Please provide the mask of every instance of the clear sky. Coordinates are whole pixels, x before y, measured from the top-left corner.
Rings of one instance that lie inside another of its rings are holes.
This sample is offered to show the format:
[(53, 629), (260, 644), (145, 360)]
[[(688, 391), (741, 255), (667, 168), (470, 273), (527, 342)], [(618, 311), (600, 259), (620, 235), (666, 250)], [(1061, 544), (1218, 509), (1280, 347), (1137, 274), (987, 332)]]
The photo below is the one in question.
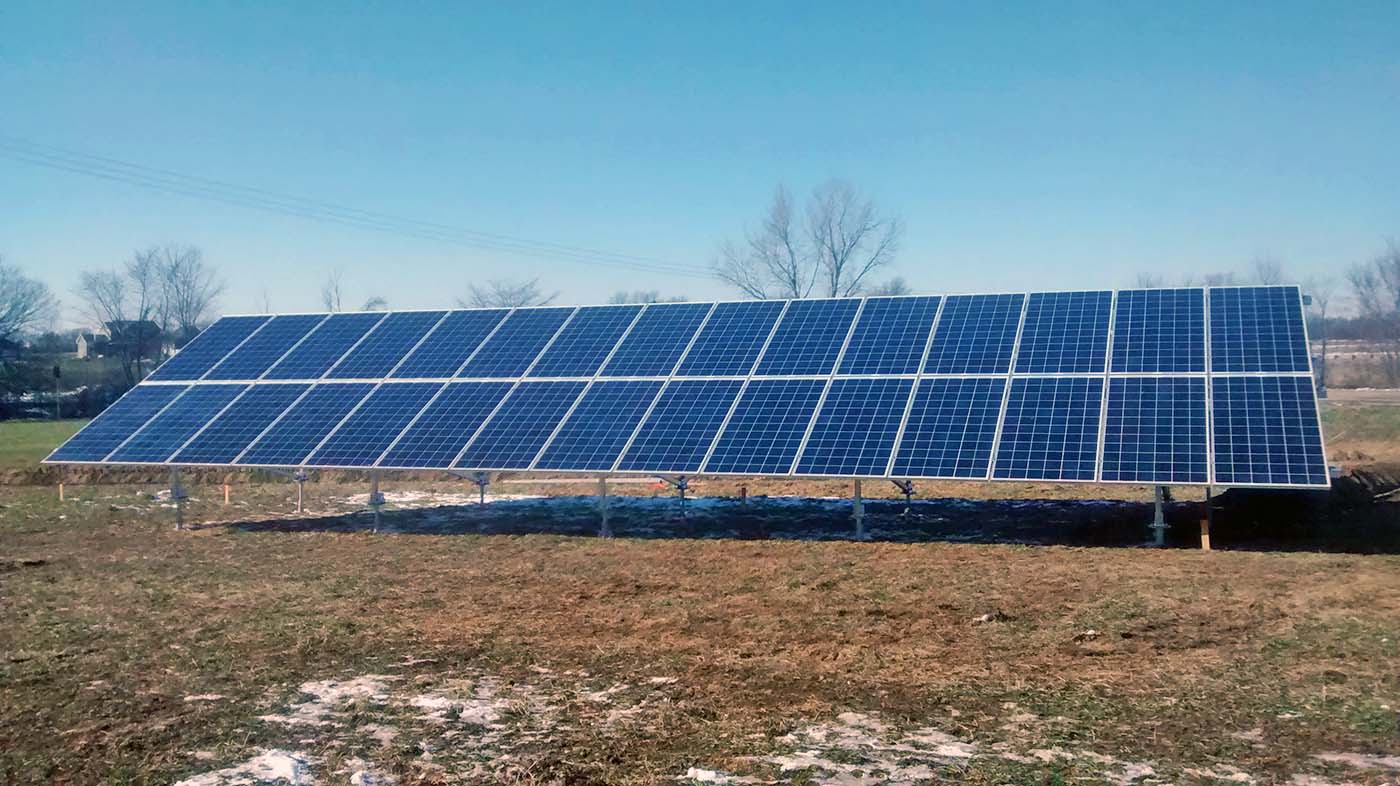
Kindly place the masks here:
[[(1297, 276), (1335, 272), (1381, 251), (1400, 226), (1400, 2), (938, 3), (368, 4), (262, 3), (74, 4), (48, 1), (0, 4), (0, 134), (183, 173), (459, 228), (637, 256), (704, 271), (719, 241), (756, 221), (780, 181), (800, 194), (832, 176), (851, 181), (908, 224), (896, 272), (926, 292), (1122, 286), (1142, 270), (1181, 275), (1245, 267), (1255, 255), (1275, 255)], [(138, 247), (169, 242), (198, 245), (230, 280), (223, 311), (259, 311), (265, 290), (275, 311), (317, 309), (319, 284), (333, 267), (343, 269), (348, 305), (378, 294), (399, 308), (446, 306), (475, 279), (539, 276), (571, 303), (600, 301), (619, 289), (651, 289), (698, 298), (733, 294), (713, 280), (531, 256), (347, 227), (175, 195), (21, 162), (0, 153), (0, 254), (49, 282), (66, 300), (80, 270), (117, 264)]]

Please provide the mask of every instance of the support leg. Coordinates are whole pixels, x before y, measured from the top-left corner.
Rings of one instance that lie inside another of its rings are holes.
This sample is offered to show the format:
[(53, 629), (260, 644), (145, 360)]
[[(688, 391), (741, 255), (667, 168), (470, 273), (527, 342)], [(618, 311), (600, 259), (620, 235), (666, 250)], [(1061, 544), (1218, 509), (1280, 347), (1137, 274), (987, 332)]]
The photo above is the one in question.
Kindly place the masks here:
[(855, 478), (853, 492), (853, 516), (856, 526), (856, 538), (863, 541), (866, 537), (864, 525), (863, 502), (861, 480)]
[(913, 481), (907, 480), (894, 480), (892, 481), (905, 497), (905, 505), (901, 515), (906, 515), (910, 512), (912, 501), (912, 496), (915, 491)]
[(472, 478), (473, 482), (477, 484), (479, 489), (479, 505), (485, 505), (485, 495), (486, 489), (489, 484), (490, 477), (488, 473), (483, 472), (479, 472), (474, 474)]
[(1165, 532), (1167, 528), (1165, 521), (1164, 514), (1165, 488), (1157, 485), (1154, 489), (1154, 518), (1151, 527), (1153, 531), (1153, 546), (1163, 546), (1165, 542)]
[(294, 476), (297, 487), (297, 493), (296, 514), (304, 514), (304, 485), (308, 478), (307, 473), (303, 470), (298, 470)]
[(1201, 548), (1204, 552), (1212, 550), (1210, 536), (1210, 532), (1213, 516), (1213, 507), (1211, 501), (1211, 488), (1207, 485), (1205, 495), (1205, 508), (1200, 522), (1201, 530), (1200, 538), (1201, 540)]
[(379, 471), (372, 471), (370, 477), (370, 487), (369, 504), (373, 512), (373, 531), (377, 532), (380, 525), (380, 510), (384, 502), (384, 498), (379, 489)]
[(609, 538), (613, 537), (613, 533), (610, 525), (609, 512), (609, 503), (607, 483), (606, 477), (600, 477), (598, 481), (598, 505), (601, 522), (600, 531), (600, 537)]
[(170, 478), (170, 492), (172, 501), (175, 506), (175, 529), (178, 531), (184, 529), (184, 525), (183, 508), (186, 495), (185, 491), (180, 484), (179, 468), (172, 468)]

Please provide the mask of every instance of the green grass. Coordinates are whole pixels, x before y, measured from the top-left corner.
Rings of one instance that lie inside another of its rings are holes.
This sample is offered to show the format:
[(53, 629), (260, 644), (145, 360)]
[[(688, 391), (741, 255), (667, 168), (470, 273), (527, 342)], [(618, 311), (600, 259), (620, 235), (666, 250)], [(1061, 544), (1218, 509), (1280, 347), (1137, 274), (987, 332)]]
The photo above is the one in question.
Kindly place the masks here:
[(1400, 442), (1400, 406), (1385, 405), (1338, 404), (1323, 404), (1322, 419), (1325, 435), (1330, 443), (1340, 440), (1392, 441)]
[(70, 419), (61, 421), (10, 421), (0, 422), (0, 468), (33, 468), (56, 447), (89, 421), (85, 419)]

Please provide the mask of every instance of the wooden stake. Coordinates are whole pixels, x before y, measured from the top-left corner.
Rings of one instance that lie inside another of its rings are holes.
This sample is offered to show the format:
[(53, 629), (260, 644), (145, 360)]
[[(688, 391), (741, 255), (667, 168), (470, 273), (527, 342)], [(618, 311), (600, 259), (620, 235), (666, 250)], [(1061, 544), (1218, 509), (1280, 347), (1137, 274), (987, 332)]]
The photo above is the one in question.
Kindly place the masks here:
[(230, 502), (230, 485), (226, 483), (223, 485), (223, 489), (224, 499), (223, 503), (226, 507)]
[(65, 501), (65, 485), (63, 482), (59, 482), (58, 487), (58, 493), (60, 501)]

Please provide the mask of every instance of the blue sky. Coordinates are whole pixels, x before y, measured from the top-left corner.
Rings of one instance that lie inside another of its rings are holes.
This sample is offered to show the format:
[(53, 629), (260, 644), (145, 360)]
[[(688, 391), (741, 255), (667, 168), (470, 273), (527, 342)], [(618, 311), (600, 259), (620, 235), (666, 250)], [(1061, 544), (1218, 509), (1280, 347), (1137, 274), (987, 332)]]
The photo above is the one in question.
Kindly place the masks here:
[[(4, 4), (0, 15), (0, 135), (453, 227), (634, 255), (705, 270), (720, 241), (756, 221), (780, 181), (800, 194), (832, 176), (855, 183), (908, 225), (896, 271), (926, 292), (1122, 286), (1142, 270), (1181, 275), (1245, 267), (1255, 255), (1274, 255), (1299, 277), (1341, 272), (1400, 232), (1400, 2), (1367, 3), (741, 4), (367, 4), (355, 9), (309, 3)], [(339, 267), (349, 302), (380, 294), (397, 308), (446, 306), (475, 279), (539, 276), (567, 302), (598, 302), (617, 290), (645, 288), (696, 298), (732, 295), (716, 281), (494, 251), (317, 222), (163, 193), (0, 157), (0, 254), (48, 281), (66, 300), (80, 270), (116, 264), (137, 248), (165, 242), (197, 244), (228, 278), (225, 312), (258, 310), (265, 290), (277, 311), (316, 309), (320, 282)]]

